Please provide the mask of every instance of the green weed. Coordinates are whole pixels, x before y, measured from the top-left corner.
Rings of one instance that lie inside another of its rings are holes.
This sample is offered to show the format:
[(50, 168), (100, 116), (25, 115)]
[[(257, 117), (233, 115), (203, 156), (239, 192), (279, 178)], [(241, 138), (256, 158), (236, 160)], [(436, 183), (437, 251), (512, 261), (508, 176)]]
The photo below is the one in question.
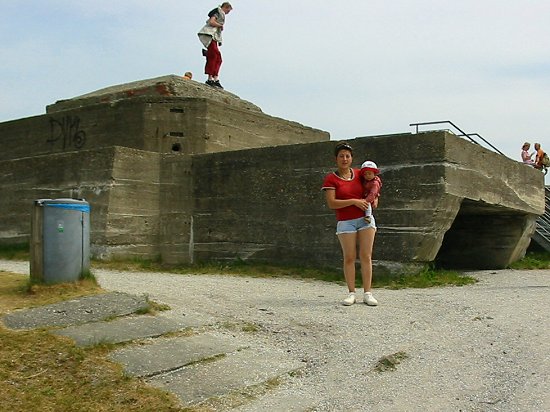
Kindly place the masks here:
[(516, 262), (515, 262), (508, 266), (513, 269), (525, 269), (529, 270), (536, 269), (550, 269), (550, 252), (528, 252), (524, 258)]
[(30, 256), (30, 248), (29, 243), (19, 243), (21, 244), (0, 245), (0, 258), (10, 260), (29, 260)]
[(455, 286), (461, 286), (475, 283), (478, 281), (474, 278), (455, 271), (436, 269), (431, 265), (426, 265), (422, 270), (415, 274), (402, 274), (394, 278), (385, 279), (380, 282), (375, 281), (373, 286), (391, 289), (420, 288), (426, 288), (452, 285)]

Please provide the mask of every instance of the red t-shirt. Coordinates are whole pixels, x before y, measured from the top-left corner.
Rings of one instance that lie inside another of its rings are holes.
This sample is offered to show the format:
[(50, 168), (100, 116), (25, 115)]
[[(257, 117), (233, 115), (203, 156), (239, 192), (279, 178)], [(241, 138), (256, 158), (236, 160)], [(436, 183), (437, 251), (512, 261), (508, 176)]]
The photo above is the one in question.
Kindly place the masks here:
[[(363, 190), (362, 183), (360, 179), (360, 171), (357, 169), (352, 169), (353, 175), (352, 180), (346, 180), (341, 178), (334, 172), (326, 175), (323, 183), (322, 190), (335, 190), (335, 195), (336, 199), (344, 200), (351, 199), (363, 199)], [(355, 206), (351, 205), (340, 209), (335, 209), (337, 221), (356, 219), (364, 216), (364, 211)]]

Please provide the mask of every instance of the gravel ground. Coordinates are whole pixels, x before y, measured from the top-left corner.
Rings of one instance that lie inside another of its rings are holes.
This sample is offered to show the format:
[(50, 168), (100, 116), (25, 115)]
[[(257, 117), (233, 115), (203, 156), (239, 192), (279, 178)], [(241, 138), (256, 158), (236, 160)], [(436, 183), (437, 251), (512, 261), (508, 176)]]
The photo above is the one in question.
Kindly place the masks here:
[[(290, 357), (306, 362), (303, 374), (287, 379), (275, 390), (237, 410), (242, 412), (267, 410), (276, 411), (304, 410), (315, 411), (550, 411), (550, 270), (517, 271), (510, 270), (471, 272), (480, 282), (471, 286), (400, 290), (396, 291), (381, 289), (373, 291), (380, 305), (372, 308), (360, 303), (347, 308), (339, 304), (346, 291), (343, 286), (323, 282), (288, 279), (257, 279), (208, 275), (177, 275), (162, 273), (142, 273), (93, 270), (101, 285), (106, 289), (136, 294), (147, 293), (153, 300), (169, 304), (176, 315), (194, 313), (210, 316), (222, 322), (247, 322), (258, 326), (258, 332), (228, 332), (239, 338), (286, 351)], [(376, 371), (380, 358), (400, 352), (404, 357), (394, 370)], [(28, 263), (0, 261), (0, 269), (24, 273), (28, 270)]]

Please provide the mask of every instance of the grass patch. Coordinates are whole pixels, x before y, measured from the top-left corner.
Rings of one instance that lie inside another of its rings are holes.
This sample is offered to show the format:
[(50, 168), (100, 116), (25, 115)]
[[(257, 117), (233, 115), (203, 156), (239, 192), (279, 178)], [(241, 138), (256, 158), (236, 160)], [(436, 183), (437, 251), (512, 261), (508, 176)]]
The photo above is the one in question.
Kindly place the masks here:
[[(278, 278), (283, 277), (301, 279), (311, 279), (344, 284), (344, 278), (340, 269), (334, 269), (326, 268), (322, 269), (258, 263), (251, 263), (240, 260), (225, 262), (211, 262), (189, 265), (180, 265), (176, 267), (167, 267), (156, 261), (151, 261), (134, 259), (128, 261), (118, 260), (106, 262), (98, 261), (93, 262), (94, 267), (121, 270), (164, 272), (189, 275), (196, 274), (218, 275), (225, 274), (236, 276), (267, 278)], [(407, 273), (395, 276), (374, 277), (373, 286), (377, 288), (401, 289), (408, 288), (424, 288), (450, 285), (455, 286), (461, 286), (476, 283), (476, 279), (459, 272), (447, 270), (437, 269), (432, 265), (426, 265), (420, 272), (412, 274)], [(357, 267), (357, 287), (361, 286), (360, 268)]]
[(418, 288), (424, 288), (446, 286), (462, 286), (477, 283), (476, 279), (459, 272), (447, 270), (435, 269), (430, 265), (426, 265), (421, 271), (416, 274), (403, 274), (395, 278), (388, 278), (378, 282), (375, 278), (373, 283), (374, 287), (393, 289)]
[(222, 328), (232, 331), (240, 331), (250, 333), (260, 332), (261, 328), (258, 324), (250, 322), (235, 322), (225, 321), (218, 325)]
[(30, 247), (28, 243), (22, 243), (20, 244), (4, 245), (0, 245), (0, 258), (10, 260), (29, 260), (30, 256)]
[[(344, 284), (344, 279), (341, 269), (300, 267), (287, 265), (276, 265), (254, 262), (247, 262), (240, 259), (222, 262), (206, 262), (195, 264), (172, 266), (164, 265), (157, 259), (151, 260), (134, 258), (132, 259), (116, 259), (108, 261), (92, 260), (91, 267), (98, 268), (125, 271), (161, 272), (190, 275), (196, 274), (203, 275), (221, 275), (225, 274), (235, 276), (266, 278), (280, 278), (311, 279)], [(373, 287), (380, 288), (400, 289), (409, 288), (424, 288), (450, 285), (459, 286), (476, 283), (476, 279), (459, 272), (440, 269), (435, 269), (433, 265), (427, 265), (418, 273), (406, 273), (399, 275), (374, 277)], [(360, 266), (357, 266), (357, 287), (361, 286)], [(550, 267), (550, 253), (546, 264)], [(160, 307), (152, 310), (167, 310)], [(93, 275), (90, 274), (87, 278), (94, 279)], [(535, 268), (546, 268), (539, 266)]]
[(400, 364), (402, 360), (403, 360), (409, 357), (404, 351), (400, 351), (393, 354), (384, 356), (380, 358), (374, 368), (375, 371), (379, 372), (392, 371), (396, 369), (396, 365)]
[(136, 311), (135, 313), (138, 314), (145, 314), (154, 315), (158, 313), (158, 312), (170, 310), (171, 308), (169, 305), (156, 302), (157, 301), (150, 300), (149, 296), (146, 296), (146, 300), (147, 306), (144, 308)]
[(93, 261), (92, 266), (96, 268), (119, 270), (166, 272), (180, 274), (207, 274), (212, 275), (227, 274), (237, 276), (244, 276), (265, 278), (274, 277), (285, 277), (305, 279), (313, 279), (334, 282), (342, 282), (343, 278), (340, 270), (328, 269), (321, 269), (281, 265), (274, 265), (256, 262), (252, 263), (246, 262), (240, 259), (224, 262), (206, 262), (195, 264), (172, 266), (167, 266), (162, 264), (157, 260), (129, 259), (131, 260)]
[(161, 271), (166, 271), (167, 267), (161, 263), (160, 258), (152, 259), (135, 258), (114, 258), (106, 260), (91, 259), (91, 267), (97, 268), (127, 271), (150, 271), (154, 272)]
[(513, 269), (527, 270), (540, 269), (550, 269), (550, 253), (546, 252), (528, 252), (525, 257), (518, 261), (511, 264), (509, 267)]
[(38, 409), (48, 411), (176, 411), (180, 410), (172, 397), (156, 389), (146, 386), (138, 380), (126, 377), (119, 366), (106, 360), (103, 349), (80, 349), (67, 339), (52, 335), (44, 331), (13, 332), (0, 327), (0, 345), (3, 349), (0, 353), (0, 405), (9, 405), (9, 411), (29, 411)]
[[(177, 401), (172, 395), (146, 385), (139, 380), (126, 376), (120, 366), (106, 359), (107, 347), (100, 345), (90, 348), (79, 348), (69, 339), (51, 334), (45, 330), (13, 331), (0, 327), (0, 405), (9, 405), (9, 410), (14, 412), (40, 409), (47, 411), (79, 410), (88, 411), (181, 411)], [(53, 285), (29, 285), (28, 276), (6, 272), (0, 272), (0, 312), (4, 313), (19, 308), (41, 305), (102, 292), (95, 282), (84, 280), (79, 282)]]
[(83, 296), (96, 294), (104, 292), (93, 279), (85, 279), (75, 282), (55, 284), (54, 285), (36, 284), (31, 284), (29, 276), (25, 275), (8, 272), (0, 272), (0, 313), (4, 313), (15, 309), (33, 307), (44, 305)]

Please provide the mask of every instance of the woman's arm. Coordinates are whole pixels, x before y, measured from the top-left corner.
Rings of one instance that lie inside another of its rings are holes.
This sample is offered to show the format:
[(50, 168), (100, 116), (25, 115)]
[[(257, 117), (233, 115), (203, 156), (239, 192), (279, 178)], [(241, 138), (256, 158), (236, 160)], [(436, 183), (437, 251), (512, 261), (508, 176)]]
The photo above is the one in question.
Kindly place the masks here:
[(325, 195), (327, 204), (330, 209), (338, 209), (350, 206), (355, 206), (362, 210), (366, 210), (369, 204), (363, 199), (336, 199), (335, 189), (325, 189)]

